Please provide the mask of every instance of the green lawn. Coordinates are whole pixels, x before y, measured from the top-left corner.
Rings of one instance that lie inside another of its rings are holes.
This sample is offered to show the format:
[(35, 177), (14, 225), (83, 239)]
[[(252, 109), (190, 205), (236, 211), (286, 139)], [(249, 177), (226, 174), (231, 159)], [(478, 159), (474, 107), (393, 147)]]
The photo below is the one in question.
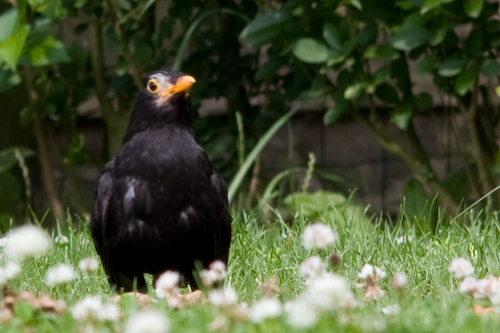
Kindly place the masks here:
[[(311, 222), (297, 214), (290, 225), (277, 217), (262, 225), (246, 213), (235, 214), (232, 243), (226, 283), (235, 289), (241, 301), (250, 305), (263, 296), (257, 282), (276, 277), (282, 291), (278, 296), (283, 303), (295, 299), (305, 288), (304, 278), (299, 274), (299, 264), (311, 255), (318, 255), (327, 262), (332, 253), (340, 254), (343, 259), (339, 266), (327, 268), (345, 278), (359, 304), (355, 307), (340, 308), (322, 312), (319, 322), (309, 330), (289, 327), (285, 311), (280, 318), (266, 320), (258, 325), (233, 315), (226, 322), (231, 332), (283, 332), (287, 331), (334, 332), (487, 332), (500, 331), (500, 315), (479, 316), (471, 312), (473, 303), (488, 305), (486, 301), (477, 301), (458, 293), (458, 283), (448, 271), (449, 264), (455, 257), (462, 257), (470, 260), (475, 269), (475, 276), (481, 278), (490, 275), (500, 275), (499, 221), (492, 219), (485, 221), (475, 219), (471, 226), (462, 227), (458, 223), (438, 231), (436, 235), (424, 234), (404, 221), (394, 228), (385, 226), (388, 222), (369, 222), (365, 219), (353, 218), (346, 213), (334, 211), (318, 221), (330, 225), (339, 239), (330, 249), (306, 250), (302, 244), (302, 232)], [(44, 281), (47, 269), (61, 262), (76, 267), (81, 259), (97, 256), (85, 221), (78, 230), (61, 227), (61, 233), (69, 238), (68, 244), (52, 244), (48, 252), (39, 258), (23, 260), (21, 274), (7, 284), (8, 289), (15, 291), (27, 290), (36, 293), (45, 293), (56, 299), (64, 300), (69, 309), (86, 295), (100, 294), (105, 299), (112, 297), (102, 267), (93, 275), (82, 274), (77, 267), (78, 276), (73, 282), (50, 288)], [(131, 297), (125, 297), (120, 301), (121, 319), (115, 322), (82, 323), (73, 318), (70, 309), (60, 316), (33, 310), (25, 303), (16, 304), (14, 318), (8, 323), (0, 324), (0, 332), (25, 332), (27, 328), (33, 328), (35, 332), (62, 332), (81, 331), (94, 325), (98, 331), (108, 332), (121, 331), (126, 321), (139, 307)], [(169, 319), (172, 332), (201, 332), (209, 330), (209, 324), (219, 315), (224, 316), (231, 311), (210, 305), (198, 305), (181, 309), (170, 309), (163, 299), (150, 306), (164, 313)], [(355, 286), (362, 281), (358, 275), (365, 262), (381, 267), (388, 274), (378, 285), (387, 293), (377, 302), (363, 300), (364, 290)], [(391, 279), (398, 272), (405, 272), (408, 278), (408, 285), (400, 294), (391, 288)], [(398, 303), (400, 309), (398, 313), (384, 314), (382, 309)], [(397, 238), (411, 235), (411, 241), (398, 243)]]

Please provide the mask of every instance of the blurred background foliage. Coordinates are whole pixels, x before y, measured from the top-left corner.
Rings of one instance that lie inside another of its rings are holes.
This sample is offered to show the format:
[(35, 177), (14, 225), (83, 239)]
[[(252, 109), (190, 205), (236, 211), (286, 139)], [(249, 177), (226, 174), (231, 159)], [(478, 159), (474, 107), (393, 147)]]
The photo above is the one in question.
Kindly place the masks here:
[[(308, 192), (307, 179), (313, 173), (321, 179), (339, 184), (340, 190), (349, 188), (344, 181), (315, 167), (313, 160), (307, 168), (283, 170), (262, 189), (256, 185), (259, 174), (259, 153), (280, 127), (299, 110), (318, 109), (324, 113), (324, 125), (328, 126), (342, 117), (349, 117), (360, 123), (385, 150), (399, 156), (412, 170), (414, 177), (404, 190), (405, 202), (402, 212), (428, 229), (435, 229), (438, 205), (450, 217), (496, 188), (499, 175), (498, 134), (499, 110), (494, 93), (499, 74), (500, 23), (497, 2), (482, 0), (407, 0), (231, 1), (189, 0), (185, 1), (83, 0), (13, 0), (0, 3), (0, 182), (0, 224), (4, 230), (13, 218), (20, 222), (30, 214), (34, 195), (44, 198), (34, 208), (37, 215), (49, 208), (56, 218), (63, 219), (65, 206), (81, 214), (89, 211), (92, 200), (89, 190), (78, 181), (84, 166), (99, 167), (118, 153), (137, 91), (142, 89), (143, 79), (151, 70), (175, 68), (194, 75), (198, 81), (193, 90), (194, 126), (199, 140), (230, 185), (231, 197), (238, 207), (258, 207), (262, 212), (273, 198), (298, 211), (303, 207), (312, 216), (320, 216), (336, 205), (349, 206), (353, 214), (363, 215), (365, 211), (346, 199), (348, 193)], [(436, 111), (448, 119), (462, 158), (462, 168), (447, 179), (439, 179), (414, 125), (415, 116)], [(96, 153), (82, 134), (82, 126), (89, 121), (103, 122), (105, 134), (95, 133), (94, 138), (102, 149)], [(433, 100), (431, 94), (414, 90), (415, 75), (431, 75), (440, 100)], [(499, 208), (500, 196), (494, 191), (478, 206), (489, 213)], [(225, 113), (200, 117), (206, 100), (213, 100)], [(293, 173), (304, 173), (303, 191), (289, 180)], [(54, 135), (64, 142), (62, 148), (53, 144)], [(84, 112), (93, 102), (98, 113)], [(62, 172), (67, 180), (65, 186), (59, 185)], [(467, 129), (462, 133), (459, 123)]]

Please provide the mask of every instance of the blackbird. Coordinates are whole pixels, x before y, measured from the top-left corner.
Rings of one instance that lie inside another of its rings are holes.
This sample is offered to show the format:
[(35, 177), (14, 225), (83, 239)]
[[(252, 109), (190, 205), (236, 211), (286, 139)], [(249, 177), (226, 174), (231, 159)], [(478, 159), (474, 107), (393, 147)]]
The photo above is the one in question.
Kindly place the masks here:
[(164, 271), (171, 270), (179, 272), (185, 282), (190, 284), (193, 289), (198, 289), (194, 277), (195, 263), (199, 262), (204, 268), (217, 259), (227, 263), (231, 232), (231, 223), (225, 182), (210, 162), (204, 150), (196, 141), (193, 128), (189, 90), (196, 80), (192, 77), (176, 71), (157, 71), (148, 76), (145, 88), (139, 93), (124, 140), (123, 148), (117, 157), (106, 164), (100, 174), (95, 195), (95, 201), (92, 214), (91, 231), (95, 246), (100, 256), (111, 287), (120, 292), (136, 291), (147, 292), (147, 286), (143, 273), (152, 273), (155, 282)]

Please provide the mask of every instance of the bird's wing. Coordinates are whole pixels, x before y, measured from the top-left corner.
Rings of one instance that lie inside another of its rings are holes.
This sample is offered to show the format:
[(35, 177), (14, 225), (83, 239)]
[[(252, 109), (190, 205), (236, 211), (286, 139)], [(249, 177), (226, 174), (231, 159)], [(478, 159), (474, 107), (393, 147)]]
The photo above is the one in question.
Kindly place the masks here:
[(111, 262), (105, 236), (105, 231), (108, 220), (108, 216), (111, 198), (113, 194), (114, 186), (113, 172), (114, 168), (114, 159), (105, 165), (101, 172), (95, 192), (95, 201), (92, 213), (91, 230), (95, 246), (101, 258), (106, 273), (111, 280), (115, 281), (116, 279), (111, 268)]

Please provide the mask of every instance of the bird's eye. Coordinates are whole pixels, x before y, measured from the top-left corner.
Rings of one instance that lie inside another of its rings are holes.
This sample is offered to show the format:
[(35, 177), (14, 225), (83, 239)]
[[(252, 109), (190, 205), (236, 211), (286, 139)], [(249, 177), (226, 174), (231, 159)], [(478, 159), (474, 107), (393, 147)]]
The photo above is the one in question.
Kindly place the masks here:
[(152, 93), (157, 93), (159, 91), (159, 87), (156, 80), (154, 79), (152, 79), (148, 81), (147, 86), (148, 91)]

